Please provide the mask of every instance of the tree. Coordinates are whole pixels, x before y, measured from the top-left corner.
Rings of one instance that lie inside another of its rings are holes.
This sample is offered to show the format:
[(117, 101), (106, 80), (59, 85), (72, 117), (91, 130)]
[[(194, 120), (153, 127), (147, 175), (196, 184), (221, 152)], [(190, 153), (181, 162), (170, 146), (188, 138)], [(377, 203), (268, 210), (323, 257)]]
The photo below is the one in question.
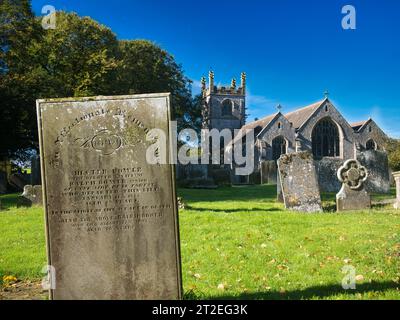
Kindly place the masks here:
[(28, 49), (40, 36), (40, 29), (37, 24), (31, 10), (30, 1), (26, 0), (4, 0), (0, 2), (0, 96), (1, 102), (0, 117), (0, 159), (8, 158), (13, 154), (22, 154), (23, 150), (30, 147), (33, 139), (30, 120), (31, 116), (28, 106), (33, 102), (26, 88), (23, 84), (22, 75), (31, 61), (31, 56)]
[(116, 86), (117, 92), (121, 94), (133, 93), (153, 93), (170, 92), (172, 97), (171, 102), (174, 112), (175, 117), (182, 117), (187, 112), (191, 112), (192, 108), (192, 103), (191, 90), (190, 86), (191, 82), (183, 73), (181, 65), (177, 64), (172, 55), (150, 41), (144, 40), (125, 41), (120, 41), (120, 62), (117, 74), (117, 82)]
[(115, 71), (117, 67), (118, 42), (114, 33), (108, 28), (87, 17), (80, 17), (74, 13), (56, 12), (56, 28), (45, 31), (41, 42), (35, 47), (31, 48), (35, 61), (35, 65), (31, 70), (30, 76), (40, 85), (40, 97), (55, 97), (86, 96), (108, 94), (113, 91), (113, 86), (115, 79)]
[(0, 139), (0, 156), (21, 158), (26, 150), (38, 148), (36, 111), (35, 104), (36, 99), (45, 98), (70, 97), (140, 93), (170, 92), (175, 117), (190, 122), (195, 123), (199, 113), (197, 106), (192, 102), (190, 80), (185, 76), (180, 65), (176, 63), (172, 55), (153, 43), (145, 40), (119, 41), (111, 30), (88, 17), (79, 17), (76, 13), (56, 12), (56, 29), (42, 30), (40, 19), (34, 17), (28, 0), (6, 0), (1, 2), (0, 27), (0, 97), (2, 101), (0, 112), (0, 135), (9, 137), (9, 139)]
[(390, 168), (394, 171), (400, 171), (400, 140), (394, 139), (389, 139), (389, 140), (386, 145), (385, 149), (386, 149), (388, 153), (389, 163)]
[[(1, 139), (0, 146), (0, 152), (2, 156), (8, 158), (12, 157), (23, 158), (25, 151), (38, 148), (36, 111), (35, 104), (36, 99), (107, 94), (112, 94), (115, 80), (115, 70), (117, 66), (118, 42), (111, 30), (86, 17), (82, 19), (73, 13), (57, 12), (57, 29), (42, 30), (39, 19), (35, 19), (31, 12), (28, 1), (7, 1), (7, 6), (1, 8), (6, 10), (7, 14), (2, 14), (1, 27), (2, 31), (2, 53), (1, 60), (4, 67), (1, 74), (0, 91), (2, 102), (2, 107), (0, 111), (0, 134), (10, 139)], [(25, 13), (22, 17), (16, 8), (20, 8)], [(11, 27), (5, 25), (9, 21), (15, 24)]]

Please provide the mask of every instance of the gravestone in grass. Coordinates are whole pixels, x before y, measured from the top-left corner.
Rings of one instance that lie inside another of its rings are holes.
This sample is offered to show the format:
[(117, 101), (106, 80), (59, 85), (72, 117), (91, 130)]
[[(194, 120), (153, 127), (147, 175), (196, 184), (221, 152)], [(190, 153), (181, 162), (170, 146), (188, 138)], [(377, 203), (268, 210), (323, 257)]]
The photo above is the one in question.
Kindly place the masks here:
[(308, 152), (299, 152), (281, 155), (278, 161), (278, 167), (282, 194), (286, 209), (304, 212), (322, 212), (321, 200), (314, 162), (312, 154)]
[(7, 193), (7, 186), (8, 184), (7, 180), (7, 176), (6, 172), (4, 172), (0, 171), (0, 194), (4, 194)]
[(365, 183), (368, 177), (368, 172), (366, 168), (360, 164), (360, 162), (354, 159), (348, 159), (339, 169), (337, 173), (337, 177), (342, 184), (342, 188), (336, 196), (337, 211), (339, 211), (369, 209), (371, 206), (371, 199), (369, 194), (365, 188)]
[[(52, 281), (50, 295), (51, 299), (181, 299), (181, 286), (179, 236), (173, 165), (167, 164), (149, 164), (145, 157), (148, 150), (161, 151), (153, 147), (157, 140), (154, 136), (150, 140), (149, 133), (154, 127), (166, 133), (165, 145), (169, 146), (170, 94), (152, 94), (148, 95), (38, 100), (37, 105), (42, 168), (42, 185), (44, 189), (48, 257)], [(166, 151), (167, 160), (170, 152), (169, 147)]]
[(398, 172), (394, 172), (393, 175), (395, 180), (396, 188), (396, 201), (394, 205), (395, 210), (396, 209), (400, 209), (400, 171)]
[(25, 185), (24, 188), (22, 195), (19, 197), (17, 206), (27, 206), (29, 207), (33, 205), (37, 205), (41, 206), (43, 204), (42, 197), (42, 186), (40, 185), (34, 185), (36, 186), (29, 185)]
[(282, 190), (280, 177), (279, 172), (279, 170), (277, 170), (277, 201), (281, 203), (284, 203), (283, 195)]
[(37, 155), (35, 155), (31, 157), (31, 185), (35, 186), (37, 185), (41, 185), (41, 174), (40, 161), (40, 157)]

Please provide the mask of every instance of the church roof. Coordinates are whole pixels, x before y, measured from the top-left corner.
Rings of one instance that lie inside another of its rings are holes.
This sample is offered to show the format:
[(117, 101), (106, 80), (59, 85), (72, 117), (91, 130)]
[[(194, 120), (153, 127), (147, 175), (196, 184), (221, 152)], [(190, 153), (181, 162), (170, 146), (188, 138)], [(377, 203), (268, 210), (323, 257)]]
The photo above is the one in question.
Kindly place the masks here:
[(356, 122), (351, 124), (351, 126), (354, 130), (355, 131), (359, 131), (364, 125), (368, 123), (371, 119), (368, 119), (368, 120)]
[(251, 122), (243, 126), (242, 129), (254, 129), (258, 127), (265, 128), (275, 117), (278, 113), (277, 113), (270, 115), (263, 118), (262, 119)]
[[(308, 120), (311, 116), (328, 98), (322, 100), (307, 106), (301, 108), (291, 112), (284, 115), (289, 122), (292, 123), (294, 128), (297, 129)], [(267, 116), (259, 120), (251, 122), (243, 126), (242, 129), (254, 129), (259, 126), (265, 128), (275, 117), (280, 112)]]
[(288, 121), (292, 123), (294, 128), (297, 129), (301, 127), (311, 116), (326, 100), (326, 98), (322, 100), (307, 106), (301, 108), (286, 114), (285, 113), (285, 117), (289, 120)]

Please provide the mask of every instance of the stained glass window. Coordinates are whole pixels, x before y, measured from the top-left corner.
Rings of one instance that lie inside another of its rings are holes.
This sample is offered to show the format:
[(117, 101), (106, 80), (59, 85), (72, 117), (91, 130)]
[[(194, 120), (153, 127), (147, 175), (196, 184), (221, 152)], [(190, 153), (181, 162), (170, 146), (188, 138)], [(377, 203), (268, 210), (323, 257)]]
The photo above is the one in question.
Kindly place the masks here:
[(336, 125), (333, 121), (328, 118), (325, 118), (318, 123), (314, 128), (312, 134), (312, 147), (314, 158), (319, 159), (323, 157), (340, 157), (340, 146), (339, 133), (338, 129)]

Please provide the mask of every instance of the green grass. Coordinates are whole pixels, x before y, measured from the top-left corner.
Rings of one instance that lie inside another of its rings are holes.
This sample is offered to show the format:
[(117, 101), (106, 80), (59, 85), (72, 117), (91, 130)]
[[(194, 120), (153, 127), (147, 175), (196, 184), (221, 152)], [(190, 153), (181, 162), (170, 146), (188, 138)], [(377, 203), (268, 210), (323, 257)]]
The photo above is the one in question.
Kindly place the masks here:
[[(182, 270), (185, 298), (190, 299), (206, 298), (289, 299), (400, 299), (400, 212), (386, 206), (363, 212), (334, 213), (334, 194), (323, 194), (324, 207), (332, 212), (320, 214), (305, 214), (286, 211), (283, 205), (275, 202), (276, 191), (274, 185), (224, 188), (213, 190), (197, 190), (181, 189), (179, 193), (188, 207), (180, 212)], [(0, 197), (6, 210), (0, 212), (0, 275), (14, 275), (21, 279), (37, 279), (42, 278), (41, 269), (45, 263), (44, 232), (42, 212), (41, 208), (19, 209), (15, 207), (15, 195)], [(352, 259), (348, 263), (356, 268), (356, 274), (364, 277), (363, 281), (357, 282), (357, 290), (346, 291), (340, 285), (344, 276), (341, 272), (345, 259)], [(383, 199), (388, 196), (374, 196), (375, 200)]]
[(38, 279), (42, 277), (41, 270), (46, 265), (44, 220), (42, 208), (38, 207), (26, 208), (16, 208), (17, 194), (12, 194), (0, 197), (3, 209), (0, 213), (0, 285), (4, 275), (15, 275), (20, 279)]
[[(216, 190), (211, 192), (207, 190), (180, 190), (179, 194), (187, 204), (187, 209), (181, 212), (180, 216), (184, 290), (188, 298), (229, 298), (276, 299), (399, 299), (400, 255), (400, 214), (389, 207), (364, 212), (309, 214), (294, 213), (286, 211), (281, 204), (275, 202), (275, 188), (271, 186), (255, 186), (253, 187), (236, 187)], [(357, 290), (350, 292), (342, 289), (341, 282), (344, 276), (341, 272), (345, 259), (351, 259), (349, 264), (355, 267), (357, 275), (363, 275), (364, 281), (357, 283)], [(332, 208), (334, 204), (332, 194), (323, 195), (324, 207)], [(224, 284), (224, 289), (217, 289), (220, 284)]]

